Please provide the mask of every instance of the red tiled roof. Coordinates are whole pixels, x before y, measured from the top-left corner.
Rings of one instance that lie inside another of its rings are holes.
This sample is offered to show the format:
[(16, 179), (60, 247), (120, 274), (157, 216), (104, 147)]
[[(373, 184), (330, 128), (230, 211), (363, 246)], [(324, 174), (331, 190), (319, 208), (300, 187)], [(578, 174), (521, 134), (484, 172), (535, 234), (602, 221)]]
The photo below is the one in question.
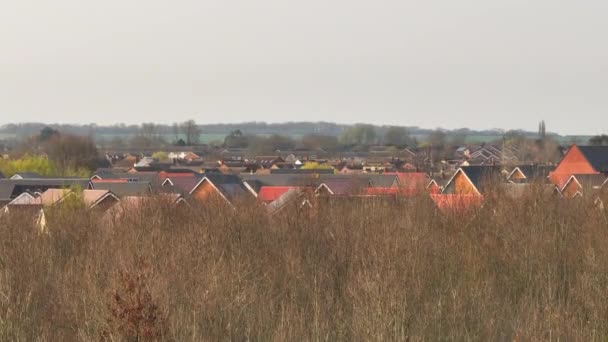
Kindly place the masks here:
[(166, 180), (164, 179), (170, 178), (172, 179), (178, 177), (194, 177), (195, 172), (175, 172), (171, 173), (171, 172), (162, 171), (158, 173), (158, 175), (161, 180)]
[(258, 194), (259, 199), (264, 202), (273, 202), (284, 194), (288, 191), (292, 189), (301, 189), (301, 187), (283, 186), (262, 186)]
[(427, 174), (422, 172), (388, 172), (383, 174), (395, 175), (399, 178), (400, 187), (405, 188), (418, 188), (422, 189), (426, 187), (430, 180)]
[(378, 196), (394, 195), (407, 196), (413, 196), (419, 193), (418, 188), (399, 188), (377, 187), (368, 187), (363, 189), (362, 193), (365, 195)]

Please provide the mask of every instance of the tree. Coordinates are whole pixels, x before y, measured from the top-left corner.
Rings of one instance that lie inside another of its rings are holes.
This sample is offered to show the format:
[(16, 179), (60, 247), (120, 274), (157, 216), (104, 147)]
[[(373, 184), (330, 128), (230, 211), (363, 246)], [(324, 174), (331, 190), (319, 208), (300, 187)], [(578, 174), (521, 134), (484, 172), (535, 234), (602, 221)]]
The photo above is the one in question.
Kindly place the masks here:
[(31, 156), (27, 155), (17, 159), (4, 159), (0, 158), (0, 170), (6, 177), (10, 177), (17, 173), (24, 172), (33, 172), (45, 176), (56, 176), (57, 174), (56, 170), (52, 162), (47, 158), (39, 156)]
[(162, 162), (163, 161), (168, 161), (169, 159), (168, 153), (163, 151), (159, 151), (152, 154), (152, 158)]
[(44, 148), (47, 153), (49, 158), (53, 163), (60, 174), (67, 175), (75, 174), (80, 175), (86, 174), (86, 170), (95, 170), (100, 164), (100, 160), (97, 149), (93, 141), (88, 137), (84, 137), (73, 135), (66, 135), (62, 134), (54, 137), (45, 144)]
[(406, 128), (397, 126), (389, 127), (384, 136), (384, 144), (393, 146), (404, 147), (411, 143), (411, 139), (408, 132)]
[(186, 138), (186, 145), (190, 146), (194, 144), (198, 144), (200, 140), (200, 134), (201, 134), (200, 130), (198, 126), (194, 120), (189, 120), (183, 123), (182, 124), (182, 131)]
[(351, 145), (367, 145), (375, 143), (376, 135), (376, 131), (373, 125), (365, 124), (356, 124), (345, 131), (341, 137), (344, 144)]
[(242, 132), (238, 129), (233, 131), (230, 134), (225, 137), (223, 145), (228, 148), (246, 148), (249, 144), (248, 137), (244, 136)]
[(325, 163), (321, 163), (314, 161), (308, 161), (300, 168), (305, 170), (322, 169), (332, 169), (334, 168), (330, 165)]
[(601, 145), (608, 145), (608, 135), (602, 134), (603, 135), (598, 135), (593, 137), (589, 139), (589, 143), (592, 145), (600, 146)]
[(428, 137), (428, 143), (432, 145), (433, 147), (441, 149), (445, 147), (446, 145), (446, 140), (447, 136), (446, 133), (441, 130), (437, 129), (432, 132), (431, 133)]
[(47, 126), (40, 131), (39, 137), (39, 141), (44, 142), (48, 141), (51, 138), (59, 134), (59, 131)]
[(541, 120), (539, 124), (539, 128), (538, 133), (540, 139), (543, 140), (546, 138), (546, 128), (545, 121), (543, 120)]
[(172, 131), (174, 136), (174, 144), (180, 139), (179, 136), (179, 127), (178, 123), (173, 123), (172, 127)]
[(315, 134), (306, 134), (301, 139), (301, 143), (303, 147), (312, 150), (321, 148), (326, 151), (334, 151), (338, 149), (339, 145), (338, 138), (334, 136)]
[(250, 151), (257, 154), (262, 153), (272, 153), (278, 150), (289, 150), (295, 148), (296, 142), (291, 138), (275, 134), (268, 137), (259, 136), (253, 137), (251, 142), (249, 146)]

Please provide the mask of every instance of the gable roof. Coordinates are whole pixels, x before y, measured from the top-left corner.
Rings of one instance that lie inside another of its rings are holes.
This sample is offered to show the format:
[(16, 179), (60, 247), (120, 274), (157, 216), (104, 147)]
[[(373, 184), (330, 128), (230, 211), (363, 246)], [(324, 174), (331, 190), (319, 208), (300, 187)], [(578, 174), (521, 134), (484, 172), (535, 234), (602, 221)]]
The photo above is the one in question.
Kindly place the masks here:
[(46, 178), (41, 175), (37, 173), (31, 172), (22, 172), (14, 174), (10, 179), (13, 180), (32, 179), (37, 179)]
[(84, 202), (87, 207), (91, 208), (95, 206), (105, 199), (109, 197), (114, 198), (117, 202), (120, 199), (109, 190), (95, 190), (85, 189), (82, 194), (82, 198)]
[(596, 171), (605, 173), (608, 172), (608, 146), (577, 146), (578, 148), (587, 160)]
[(398, 175), (394, 174), (368, 174), (364, 176), (364, 177), (368, 178), (371, 186), (376, 187), (382, 187), (387, 188), (392, 186), (396, 183), (395, 182), (399, 183)]
[(277, 186), (262, 186), (258, 194), (258, 199), (264, 202), (271, 202), (276, 200), (284, 194), (289, 191), (293, 189), (303, 189), (299, 187)]
[(608, 182), (608, 176), (601, 174), (576, 174), (571, 176), (568, 180), (563, 186), (561, 190), (563, 191), (571, 182), (576, 182), (579, 186), (585, 190), (597, 191), (603, 188)]
[(482, 187), (484, 181), (489, 181), (493, 178), (502, 178), (501, 167), (499, 166), (464, 166), (459, 169), (465, 173), (468, 178), (478, 190)]
[(211, 174), (206, 174), (192, 189), (189, 193), (190, 194), (194, 193), (201, 184), (206, 181), (210, 183), (227, 202), (231, 203), (231, 201), (237, 197), (242, 196), (247, 194), (247, 190), (243, 184), (241, 178), (235, 175), (227, 174), (217, 174), (213, 173)]
[(420, 172), (397, 172), (393, 173), (383, 173), (386, 175), (396, 175), (399, 180), (399, 186), (403, 188), (423, 188), (428, 185), (430, 178), (426, 173)]
[(507, 180), (511, 180), (517, 171), (521, 172), (523, 174), (527, 181), (544, 180), (548, 178), (550, 173), (556, 168), (554, 166), (546, 165), (521, 165), (514, 168), (507, 176)]
[(110, 191), (119, 197), (132, 196), (139, 196), (149, 194), (152, 192), (151, 184), (148, 182), (128, 182), (124, 183), (108, 182), (91, 182), (91, 190), (106, 190)]
[[(280, 211), (293, 201), (299, 200), (302, 195), (303, 197), (305, 193), (303, 188), (291, 188), (276, 199), (267, 205), (267, 210), (270, 215), (274, 215)], [(308, 204), (310, 206), (309, 200), (304, 200), (302, 205)]]
[(331, 195), (337, 196), (352, 195), (356, 194), (360, 192), (369, 185), (368, 180), (362, 177), (335, 177), (329, 178), (329, 177), (323, 181), (315, 191), (315, 192), (319, 191), (324, 186), (329, 191)]
[(45, 178), (43, 179), (18, 179), (14, 180), (8, 179), (4, 179), (0, 180), (0, 200), (13, 199), (24, 192), (36, 192), (41, 193), (52, 188), (56, 189), (69, 188), (73, 186), (77, 186), (83, 189), (87, 188), (89, 181), (88, 179), (74, 178)]
[(11, 201), (7, 204), (8, 206), (19, 205), (28, 205), (37, 204), (39, 203), (38, 196), (39, 195), (35, 195), (28, 192), (24, 192)]
[(163, 187), (171, 186), (177, 192), (184, 194), (190, 193), (200, 181), (204, 176), (201, 174), (193, 174), (186, 176), (172, 177), (167, 178), (162, 182)]

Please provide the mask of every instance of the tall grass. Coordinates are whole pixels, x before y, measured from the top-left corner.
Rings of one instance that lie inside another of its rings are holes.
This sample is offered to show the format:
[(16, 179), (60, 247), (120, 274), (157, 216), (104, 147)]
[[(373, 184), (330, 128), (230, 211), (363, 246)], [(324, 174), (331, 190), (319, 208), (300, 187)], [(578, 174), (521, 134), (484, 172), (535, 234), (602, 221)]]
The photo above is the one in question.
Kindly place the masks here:
[(530, 194), (522, 199), (489, 198), (483, 207), (466, 213), (439, 213), (426, 198), (400, 199), (393, 201), (331, 200), (310, 209), (290, 208), (271, 218), (256, 205), (237, 205), (237, 210), (218, 203), (207, 203), (174, 210), (159, 200), (114, 220), (102, 220), (99, 212), (66, 208), (48, 215), (48, 233), (40, 233), (27, 215), (14, 212), (0, 219), (0, 340), (29, 341), (98, 340), (141, 341), (259, 340), (263, 341), (308, 340), (607, 340), (608, 332), (608, 226), (605, 214), (586, 200), (563, 201)]

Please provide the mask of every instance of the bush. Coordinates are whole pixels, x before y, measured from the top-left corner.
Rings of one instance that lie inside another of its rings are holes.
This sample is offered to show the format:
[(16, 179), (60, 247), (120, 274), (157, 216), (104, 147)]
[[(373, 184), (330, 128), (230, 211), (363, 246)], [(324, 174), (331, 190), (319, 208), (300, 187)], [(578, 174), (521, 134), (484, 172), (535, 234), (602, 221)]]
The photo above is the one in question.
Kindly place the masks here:
[(608, 338), (608, 242), (606, 215), (586, 200), (562, 201), (530, 195), (526, 198), (491, 200), (471, 213), (438, 213), (427, 198), (386, 200), (328, 200), (308, 211), (296, 208), (271, 218), (256, 206), (231, 207), (193, 204), (191, 209), (170, 209), (161, 201), (130, 211), (112, 225), (101, 219), (103, 213), (68, 207), (59, 215), (49, 215), (47, 234), (40, 234), (27, 215), (14, 212), (0, 217), (0, 340), (176, 340), (604, 340)]

